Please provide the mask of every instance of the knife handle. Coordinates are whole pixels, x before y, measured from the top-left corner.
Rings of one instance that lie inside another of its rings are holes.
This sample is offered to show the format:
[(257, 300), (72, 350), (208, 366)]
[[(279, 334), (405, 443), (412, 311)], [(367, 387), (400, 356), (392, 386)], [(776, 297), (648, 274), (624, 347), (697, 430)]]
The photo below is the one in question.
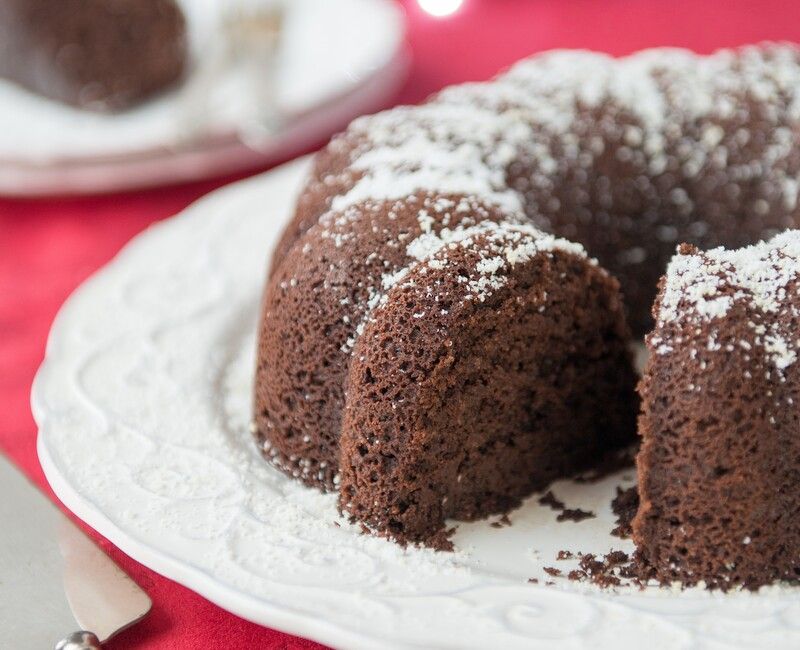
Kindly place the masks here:
[(64, 638), (55, 645), (55, 650), (101, 650), (100, 642), (97, 636), (91, 632), (81, 631), (72, 634)]

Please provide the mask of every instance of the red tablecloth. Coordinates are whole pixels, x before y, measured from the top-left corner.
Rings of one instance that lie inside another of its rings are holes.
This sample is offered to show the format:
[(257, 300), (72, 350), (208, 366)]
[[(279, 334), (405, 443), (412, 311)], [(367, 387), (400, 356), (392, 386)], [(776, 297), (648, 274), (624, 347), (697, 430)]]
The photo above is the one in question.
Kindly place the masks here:
[[(557, 47), (591, 48), (621, 54), (654, 45), (684, 46), (704, 53), (720, 47), (764, 40), (800, 40), (800, 2), (793, 0), (670, 0), (467, 0), (459, 13), (447, 19), (432, 19), (420, 11), (412, 0), (405, 1), (410, 21), (408, 39), (415, 57), (411, 77), (397, 101), (415, 102), (446, 84), (489, 77), (499, 69), (532, 52)], [(0, 201), (0, 449), (11, 456), (38, 484), (45, 485), (35, 454), (35, 426), (29, 410), (29, 391), (33, 375), (42, 358), (47, 332), (57, 309), (72, 290), (90, 274), (110, 259), (130, 238), (150, 224), (174, 214), (195, 199), (231, 179), (112, 196), (61, 200)], [(318, 645), (248, 623), (222, 610), (184, 588), (149, 571), (102, 540), (104, 547), (152, 597), (155, 606), (147, 619), (108, 644), (110, 649), (137, 648), (310, 648)]]

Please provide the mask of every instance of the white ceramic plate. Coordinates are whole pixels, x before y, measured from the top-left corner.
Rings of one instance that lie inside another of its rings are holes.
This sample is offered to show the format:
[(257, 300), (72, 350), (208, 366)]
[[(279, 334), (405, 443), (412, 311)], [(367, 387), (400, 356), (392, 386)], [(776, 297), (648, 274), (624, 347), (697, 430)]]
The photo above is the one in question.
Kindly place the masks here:
[(260, 102), (253, 68), (232, 65), (212, 76), (219, 79), (203, 108), (188, 98), (196, 96), (198, 70), (208, 59), (209, 44), (220, 40), (220, 12), (225, 5), (217, 0), (184, 0), (195, 65), (187, 80), (166, 95), (115, 116), (74, 109), (35, 95), (0, 79), (0, 195), (36, 195), (110, 191), (189, 180), (241, 170), (301, 150), (346, 124), (352, 117), (378, 108), (404, 79), (409, 59), (403, 45), (404, 23), (401, 11), (389, 0), (289, 0), (275, 87), (275, 101), (286, 122), (276, 133), (265, 133), (252, 126)]
[(134, 558), (246, 619), (338, 646), (352, 648), (444, 648), (641, 649), (800, 648), (800, 590), (774, 586), (758, 594), (659, 589), (603, 591), (560, 578), (548, 587), (543, 567), (574, 568), (574, 563), (556, 561), (558, 549), (600, 553), (613, 549), (631, 551), (631, 544), (608, 535), (614, 524), (609, 505), (616, 486), (633, 484), (632, 470), (592, 484), (556, 483), (552, 491), (569, 506), (592, 510), (598, 517), (578, 523), (555, 521), (556, 513), (539, 505), (534, 496), (510, 516), (513, 525), (496, 529), (487, 521), (459, 526), (452, 554), (413, 549), (404, 552), (392, 543), (362, 534), (337, 516), (334, 497), (305, 488), (266, 465), (255, 451), (248, 430), (257, 311), (268, 255), (292, 209), (294, 196), (309, 166), (303, 159), (268, 174), (215, 192), (178, 216), (142, 234), (70, 298), (53, 325), (45, 361), (34, 384), (33, 407), (39, 427), (39, 455), (47, 477), (66, 506)]

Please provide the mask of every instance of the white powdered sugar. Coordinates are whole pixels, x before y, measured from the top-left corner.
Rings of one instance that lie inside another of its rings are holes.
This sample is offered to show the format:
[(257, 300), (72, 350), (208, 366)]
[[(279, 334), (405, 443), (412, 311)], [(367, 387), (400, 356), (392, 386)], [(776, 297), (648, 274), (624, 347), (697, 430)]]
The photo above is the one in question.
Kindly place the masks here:
[[(427, 213), (423, 210), (420, 222), (423, 232), (407, 245), (407, 254), (412, 260), (410, 264), (396, 271), (383, 274), (379, 287), (372, 288), (365, 312), (355, 331), (355, 335), (348, 338), (341, 351), (350, 351), (377, 309), (388, 303), (388, 294), (394, 287), (410, 283), (408, 276), (415, 269), (425, 268), (438, 271), (445, 270), (451, 265), (453, 252), (468, 249), (477, 252), (480, 257), (465, 280), (466, 286), (465, 299), (483, 302), (495, 291), (506, 285), (508, 272), (515, 266), (533, 259), (538, 254), (558, 250), (587, 259), (584, 248), (579, 244), (547, 234), (528, 224), (522, 223), (485, 221), (475, 225), (444, 228), (438, 233), (433, 232), (428, 224)], [(596, 265), (596, 260), (592, 259), (587, 262)]]
[[(581, 245), (547, 234), (528, 224), (485, 221), (473, 226), (444, 229), (439, 233), (424, 233), (409, 244), (408, 253), (417, 260), (418, 264), (411, 264), (409, 270), (421, 264), (436, 270), (446, 269), (451, 263), (451, 256), (455, 251), (467, 249), (478, 253), (479, 259), (465, 281), (468, 286), (467, 298), (482, 302), (498, 289), (506, 284), (508, 271), (518, 264), (525, 263), (541, 253), (559, 250), (584, 258), (587, 254)], [(393, 281), (384, 282), (383, 288), (386, 292), (406, 277), (407, 273), (393, 275)]]
[[(676, 244), (681, 236), (675, 219), (687, 219), (686, 231), (693, 237), (703, 237), (715, 221), (696, 212), (695, 197), (681, 179), (714, 183), (716, 195), (735, 198), (746, 191), (749, 197), (739, 216), (763, 221), (775, 206), (797, 209), (798, 187), (794, 125), (800, 120), (800, 67), (798, 49), (791, 44), (767, 44), (701, 56), (679, 49), (651, 49), (621, 59), (586, 51), (551, 51), (520, 62), (494, 80), (447, 88), (422, 106), (397, 108), (354, 121), (343, 138), (332, 141), (331, 152), (346, 157), (319, 182), (346, 188), (331, 197), (331, 213), (355, 218), (364, 204), (396, 200), (408, 205), (419, 202), (420, 235), (396, 244), (405, 248), (412, 263), (444, 264), (436, 254), (444, 244), (469, 241), (463, 230), (478, 222), (458, 220), (464, 227), (451, 229), (445, 219), (462, 209), (492, 209), (504, 223), (533, 223), (546, 230), (560, 221), (566, 199), (574, 222), (603, 229), (609, 225), (618, 192), (636, 194), (646, 207), (622, 220), (644, 219), (657, 241)], [(689, 288), (696, 313), (710, 319), (726, 314), (733, 298), (708, 288), (710, 277), (703, 285)], [(382, 278), (371, 287), (367, 313), (408, 273), (408, 269), (387, 268)], [(478, 296), (494, 289), (506, 257), (493, 255), (482, 261), (478, 271), (483, 278)], [(615, 254), (618, 269), (650, 263), (648, 246), (633, 244)], [(766, 343), (779, 365), (788, 363), (793, 347), (775, 335)], [(604, 175), (609, 151), (631, 177), (615, 179)], [(746, 148), (753, 143), (749, 115), (759, 116), (757, 155)], [(713, 204), (717, 221), (731, 208), (727, 198)], [(353, 236), (344, 231), (331, 235), (340, 246)], [(457, 203), (430, 208), (425, 201)], [(343, 347), (351, 348), (359, 331)]]
[[(710, 56), (698, 56), (686, 50), (665, 47), (647, 50), (619, 59), (588, 51), (551, 51), (517, 63), (508, 73), (489, 83), (467, 84), (444, 90), (435, 101), (456, 104), (474, 102), (535, 126), (533, 138), (524, 144), (525, 153), (538, 164), (536, 169), (548, 179), (558, 169), (560, 160), (584, 157), (590, 165), (592, 157), (603, 154), (603, 138), (588, 148), (578, 149), (576, 133), (593, 118), (580, 114), (607, 103), (616, 108), (608, 115), (627, 114), (634, 120), (630, 125), (616, 118), (600, 126), (603, 132), (626, 144), (616, 154), (632, 162), (641, 154), (646, 171), (657, 176), (677, 161), (688, 178), (710, 163), (725, 168), (732, 145), (723, 143), (725, 132), (718, 122), (731, 118), (741, 105), (741, 97), (749, 96), (771, 107), (770, 118), (777, 128), (787, 121), (800, 119), (800, 68), (797, 63), (797, 49), (791, 45), (770, 45), (737, 50), (722, 50)], [(795, 205), (797, 193), (795, 180), (776, 164), (790, 153), (792, 137), (787, 129), (776, 128), (767, 135), (771, 140), (764, 151), (765, 172), (785, 194), (785, 204)], [(683, 138), (685, 125), (707, 122), (698, 138)], [(734, 175), (747, 175), (751, 170), (741, 169)]]
[[(783, 233), (766, 242), (735, 250), (719, 248), (704, 252), (679, 253), (672, 260), (667, 270), (665, 283), (658, 314), (659, 326), (686, 318), (709, 323), (725, 316), (736, 303), (745, 302), (754, 313), (753, 319), (763, 319), (763, 323), (750, 320), (749, 327), (753, 333), (755, 344), (761, 346), (780, 371), (797, 361), (797, 352), (800, 347), (800, 334), (781, 324), (782, 317), (797, 315), (800, 294), (795, 286), (800, 274), (800, 231), (792, 230)], [(711, 339), (716, 335), (711, 329), (708, 350), (722, 348)], [(746, 350), (750, 350), (751, 342), (741, 340), (740, 345)], [(668, 346), (658, 346), (657, 353), (671, 352)]]
[(350, 169), (363, 174), (350, 191), (333, 199), (332, 208), (339, 211), (367, 199), (383, 199), (402, 198), (421, 190), (443, 194), (476, 196), (486, 203), (496, 205), (510, 211), (521, 211), (522, 205), (519, 195), (507, 187), (505, 176), (507, 166), (519, 155), (519, 147), (531, 138), (531, 127), (520, 120), (472, 105), (444, 105), (434, 103), (412, 108), (403, 107), (357, 120), (351, 125), (350, 132), (365, 136), (365, 146), (356, 151)]

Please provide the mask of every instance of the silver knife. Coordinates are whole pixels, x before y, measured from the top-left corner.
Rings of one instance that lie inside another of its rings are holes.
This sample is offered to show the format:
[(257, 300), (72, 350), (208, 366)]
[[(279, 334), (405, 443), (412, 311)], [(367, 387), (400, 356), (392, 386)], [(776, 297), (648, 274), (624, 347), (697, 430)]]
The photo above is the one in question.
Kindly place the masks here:
[(151, 599), (121, 569), (86, 536), (48, 499), (0, 454), (0, 648), (19, 650), (56, 648), (60, 650), (94, 650), (115, 633), (140, 620), (151, 608)]

